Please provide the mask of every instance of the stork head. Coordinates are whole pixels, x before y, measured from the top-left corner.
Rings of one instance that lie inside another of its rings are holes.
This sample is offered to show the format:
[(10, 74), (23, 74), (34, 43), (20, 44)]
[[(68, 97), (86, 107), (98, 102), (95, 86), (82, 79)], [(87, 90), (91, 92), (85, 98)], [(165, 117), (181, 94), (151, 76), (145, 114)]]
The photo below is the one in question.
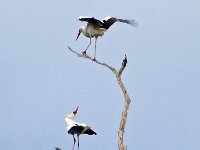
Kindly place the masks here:
[(77, 107), (75, 111), (74, 111), (70, 114), (65, 116), (65, 118), (74, 119), (77, 114), (79, 107)]
[(76, 115), (78, 111), (79, 107), (79, 105), (74, 112), (73, 110), (73, 114)]
[(79, 30), (76, 40), (77, 41), (81, 33), (85, 31), (85, 28), (83, 27), (82, 26)]

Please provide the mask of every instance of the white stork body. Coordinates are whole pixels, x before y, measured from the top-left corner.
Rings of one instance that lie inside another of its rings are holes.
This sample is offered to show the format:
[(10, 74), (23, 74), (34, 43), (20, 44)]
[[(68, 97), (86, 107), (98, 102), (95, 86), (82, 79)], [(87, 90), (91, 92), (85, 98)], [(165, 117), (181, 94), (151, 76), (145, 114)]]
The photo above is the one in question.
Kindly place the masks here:
[(103, 29), (97, 28), (93, 27), (95, 26), (89, 25), (91, 26), (81, 27), (80, 29), (81, 31), (86, 37), (91, 38), (96, 37), (97, 38), (99, 36), (103, 36), (103, 35), (106, 30), (102, 28)]
[(65, 116), (65, 120), (67, 124), (67, 128), (68, 134), (74, 135), (73, 136), (74, 141), (73, 145), (72, 150), (74, 149), (74, 146), (76, 142), (76, 140), (74, 136), (76, 133), (78, 140), (78, 150), (79, 148), (79, 136), (82, 134), (86, 134), (91, 135), (95, 134), (96, 136), (96, 134), (91, 128), (91, 127), (83, 123), (80, 123), (76, 122), (73, 120), (77, 114), (78, 108), (77, 106), (77, 109), (69, 115), (67, 115)]
[(85, 51), (81, 52), (84, 54), (82, 55), (85, 55), (87, 50), (91, 44), (91, 38), (95, 37), (95, 49), (94, 60), (96, 60), (96, 43), (97, 39), (99, 36), (103, 36), (104, 32), (108, 30), (110, 26), (116, 22), (120, 22), (129, 24), (133, 26), (136, 26), (137, 24), (138, 23), (134, 21), (136, 20), (129, 20), (119, 19), (112, 17), (107, 17), (101, 21), (96, 19), (93, 17), (81, 17), (77, 18), (81, 21), (85, 21), (88, 22), (86, 27), (81, 27), (79, 30), (79, 32), (76, 39), (77, 40), (80, 34), (83, 33), (86, 37), (90, 38), (90, 42)]

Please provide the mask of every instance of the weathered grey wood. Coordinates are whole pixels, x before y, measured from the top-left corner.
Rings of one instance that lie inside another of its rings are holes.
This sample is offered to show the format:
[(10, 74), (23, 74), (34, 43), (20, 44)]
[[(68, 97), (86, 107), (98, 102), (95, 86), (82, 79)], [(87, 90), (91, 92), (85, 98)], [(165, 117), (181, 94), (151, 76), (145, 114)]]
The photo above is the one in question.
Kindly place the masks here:
[(97, 60), (93, 61), (93, 58), (87, 55), (83, 55), (75, 51), (69, 47), (68, 47), (70, 51), (76, 54), (77, 54), (78, 57), (80, 57), (88, 59), (98, 64), (106, 67), (112, 71), (115, 75), (118, 83), (123, 93), (125, 102), (121, 118), (120, 125), (118, 132), (118, 146), (119, 150), (127, 150), (127, 148), (128, 147), (124, 146), (123, 140), (125, 129), (126, 124), (127, 120), (128, 113), (130, 102), (131, 104), (131, 100), (125, 87), (121, 79), (121, 76), (125, 68), (127, 63), (127, 58), (125, 54), (125, 58), (123, 60), (122, 65), (118, 71), (113, 67), (103, 62), (101, 62)]

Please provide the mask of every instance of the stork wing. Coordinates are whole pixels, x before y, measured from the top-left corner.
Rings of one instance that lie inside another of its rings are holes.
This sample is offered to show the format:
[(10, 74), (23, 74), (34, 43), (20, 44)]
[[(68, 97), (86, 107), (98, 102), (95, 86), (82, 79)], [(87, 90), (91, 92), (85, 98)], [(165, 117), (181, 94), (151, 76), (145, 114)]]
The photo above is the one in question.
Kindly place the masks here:
[(91, 129), (89, 129), (85, 131), (84, 134), (92, 135), (94, 135), (92, 134), (97, 135), (97, 133)]
[(102, 22), (104, 23), (104, 27), (107, 29), (116, 22), (118, 21), (124, 23), (131, 24), (129, 25), (136, 26), (137, 24), (138, 23), (134, 21), (136, 20), (130, 20), (118, 19), (114, 17), (106, 17)]
[(84, 129), (84, 127), (83, 126), (75, 125), (76, 126), (72, 126), (68, 131), (68, 134), (73, 134), (71, 135), (77, 134), (81, 134)]
[(72, 127), (68, 130), (68, 134), (73, 134), (71, 135), (78, 134), (86, 134), (91, 135), (95, 134), (96, 136), (96, 131), (95, 133), (92, 129), (91, 130), (89, 126), (83, 126), (76, 124), (76, 125)]
[(113, 17), (107, 17), (102, 21), (104, 24), (104, 28), (108, 29), (109, 27), (117, 21), (118, 21), (118, 19)]
[(81, 21), (85, 21), (88, 22), (88, 23), (93, 25), (96, 26), (101, 26), (99, 27), (103, 26), (103, 23), (99, 20), (98, 20), (93, 17), (79, 17), (77, 18)]
[(118, 19), (119, 22), (130, 24), (132, 26), (137, 26), (138, 23), (134, 20), (130, 20)]

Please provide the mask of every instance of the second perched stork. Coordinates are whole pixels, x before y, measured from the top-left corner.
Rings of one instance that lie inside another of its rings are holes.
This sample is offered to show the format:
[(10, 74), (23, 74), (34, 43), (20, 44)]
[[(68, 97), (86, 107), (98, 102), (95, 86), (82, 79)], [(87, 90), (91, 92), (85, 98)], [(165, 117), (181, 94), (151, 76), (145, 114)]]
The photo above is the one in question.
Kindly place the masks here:
[(90, 40), (89, 45), (87, 47), (82, 53), (84, 55), (86, 55), (86, 52), (89, 47), (91, 44), (91, 38), (95, 37), (95, 48), (94, 61), (96, 60), (96, 44), (98, 36), (103, 36), (104, 32), (108, 30), (110, 26), (114, 24), (116, 22), (120, 22), (130, 24), (132, 26), (136, 26), (137, 24), (138, 23), (134, 21), (136, 20), (130, 20), (120, 19), (113, 17), (107, 17), (101, 21), (92, 17), (79, 17), (77, 18), (81, 21), (85, 21), (88, 22), (86, 27), (81, 27), (77, 36), (76, 40), (78, 40), (79, 37), (82, 32), (86, 37), (88, 37)]
[(74, 146), (76, 142), (75, 136), (74, 136), (76, 133), (78, 140), (78, 150), (79, 150), (79, 136), (82, 134), (86, 134), (91, 135), (95, 134), (96, 136), (96, 132), (93, 131), (90, 126), (87, 125), (83, 123), (79, 123), (74, 121), (73, 120), (77, 114), (79, 106), (78, 108), (77, 106), (77, 109), (70, 114), (65, 116), (65, 120), (67, 124), (68, 135), (69, 134), (71, 134), (73, 137), (74, 141), (73, 145), (72, 150), (74, 149)]

